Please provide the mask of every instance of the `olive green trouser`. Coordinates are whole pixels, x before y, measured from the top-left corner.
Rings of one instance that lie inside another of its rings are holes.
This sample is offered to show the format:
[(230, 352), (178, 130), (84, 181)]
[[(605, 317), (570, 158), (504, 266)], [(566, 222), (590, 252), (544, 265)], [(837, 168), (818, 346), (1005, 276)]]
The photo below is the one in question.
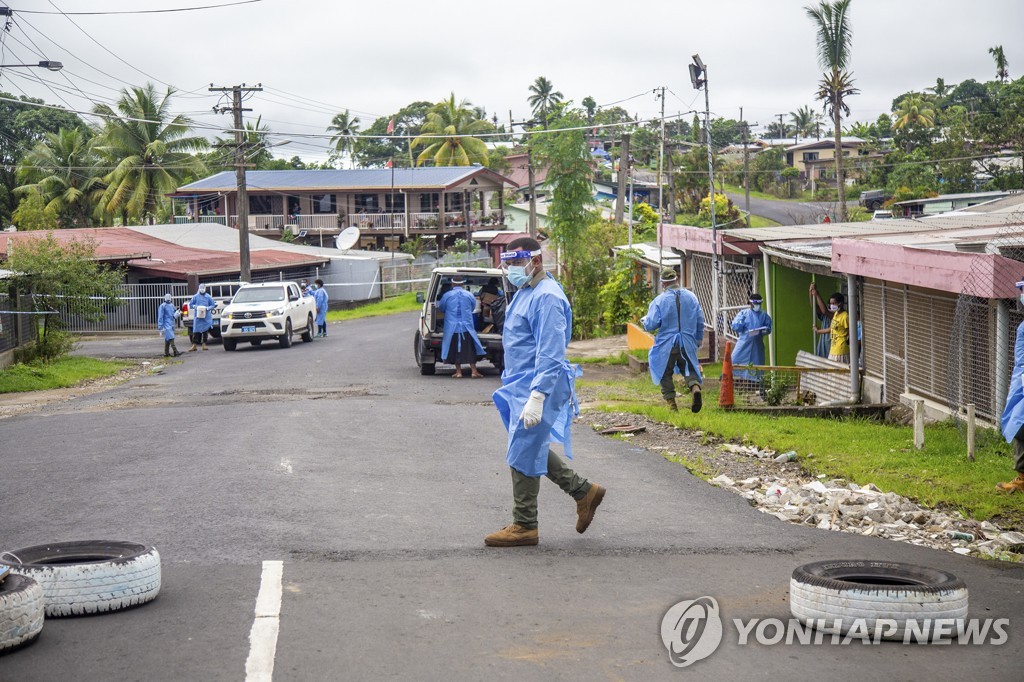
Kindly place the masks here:
[(1020, 473), (1024, 473), (1024, 441), (1021, 440), (1022, 433), (1019, 433), (1013, 440), (1014, 470)]
[(701, 381), (695, 372), (691, 370), (690, 366), (686, 359), (681, 352), (680, 346), (676, 344), (670, 352), (667, 365), (660, 382), (661, 391), (664, 399), (668, 401), (672, 400), (676, 397), (676, 393), (674, 381), (674, 371), (677, 365), (680, 369), (687, 385), (691, 388), (696, 385), (700, 385)]
[[(512, 476), (514, 504), (513, 522), (525, 528), (534, 529), (538, 527), (538, 497), (541, 478), (528, 476), (510, 467)], [(582, 499), (588, 492), (591, 484), (566, 465), (563, 459), (549, 448), (546, 477), (557, 485), (576, 500)]]

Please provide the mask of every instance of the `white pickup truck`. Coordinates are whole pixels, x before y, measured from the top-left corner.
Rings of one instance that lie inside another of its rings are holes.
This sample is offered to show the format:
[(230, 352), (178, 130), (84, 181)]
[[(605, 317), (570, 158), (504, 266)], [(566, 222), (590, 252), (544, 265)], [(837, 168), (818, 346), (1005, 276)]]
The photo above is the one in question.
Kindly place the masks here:
[(238, 342), (248, 342), (257, 347), (265, 340), (278, 340), (281, 346), (286, 348), (291, 346), (293, 333), (297, 329), (301, 330), (301, 337), (304, 342), (312, 342), (315, 334), (315, 304), (312, 296), (303, 296), (296, 282), (273, 282), (261, 284), (247, 284), (241, 287), (221, 313), (220, 329), (225, 351), (235, 351)]

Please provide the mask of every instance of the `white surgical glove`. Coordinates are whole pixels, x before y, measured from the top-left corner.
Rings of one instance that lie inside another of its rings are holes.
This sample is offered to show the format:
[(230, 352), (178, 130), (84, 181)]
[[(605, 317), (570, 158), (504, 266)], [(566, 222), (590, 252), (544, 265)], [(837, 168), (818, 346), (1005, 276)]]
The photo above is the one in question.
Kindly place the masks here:
[(525, 428), (529, 429), (540, 423), (542, 417), (545, 395), (538, 391), (532, 391), (530, 396), (520, 416)]

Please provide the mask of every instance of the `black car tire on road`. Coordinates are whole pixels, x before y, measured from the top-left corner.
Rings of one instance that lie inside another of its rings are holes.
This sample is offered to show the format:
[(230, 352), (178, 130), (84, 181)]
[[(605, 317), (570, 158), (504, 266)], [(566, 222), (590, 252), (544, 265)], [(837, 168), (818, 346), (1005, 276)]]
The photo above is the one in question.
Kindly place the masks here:
[(834, 621), (841, 620), (843, 635), (850, 629), (855, 619), (865, 619), (873, 640), (876, 620), (883, 619), (896, 621), (896, 632), (883, 631), (883, 639), (903, 640), (908, 620), (943, 619), (961, 620), (967, 617), (968, 593), (965, 583), (953, 574), (941, 570), (899, 562), (835, 560), (811, 563), (795, 568), (790, 585), (790, 606), (792, 615), (807, 624), (822, 618), (830, 628)]
[(312, 342), (314, 338), (315, 333), (314, 324), (314, 319), (312, 315), (308, 315), (307, 321), (307, 325), (301, 336), (302, 341), (306, 343)]
[(16, 574), (10, 574), (0, 585), (0, 654), (29, 642), (39, 635), (42, 629), (44, 620), (44, 588), (36, 581), (31, 578)]
[(292, 343), (292, 337), (293, 331), (290, 318), (286, 320), (285, 331), (280, 340), (280, 346), (283, 348), (287, 348), (291, 347)]
[(45, 597), (45, 616), (52, 617), (110, 612), (142, 604), (157, 598), (161, 587), (160, 555), (154, 547), (132, 542), (94, 540), (57, 543), (17, 549), (0, 554), (0, 564), (8, 566), (13, 573), (30, 577), (42, 586)]
[(414, 338), (414, 354), (415, 360), (420, 370), (421, 375), (429, 376), (435, 374), (436, 366), (434, 362), (424, 362), (422, 359), (424, 355), (423, 342), (421, 334), (417, 331)]
[(224, 350), (229, 351), (235, 351), (237, 343), (235, 339), (227, 338), (223, 338), (223, 346)]

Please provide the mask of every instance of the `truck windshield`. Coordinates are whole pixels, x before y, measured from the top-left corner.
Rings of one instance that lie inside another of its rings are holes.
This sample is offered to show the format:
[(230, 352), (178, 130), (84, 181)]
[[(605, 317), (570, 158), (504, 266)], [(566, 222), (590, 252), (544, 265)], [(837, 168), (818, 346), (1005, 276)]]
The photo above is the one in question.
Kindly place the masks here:
[(279, 287), (271, 287), (269, 288), (243, 288), (238, 291), (232, 302), (237, 303), (270, 302), (285, 301), (285, 292), (283, 288)]

